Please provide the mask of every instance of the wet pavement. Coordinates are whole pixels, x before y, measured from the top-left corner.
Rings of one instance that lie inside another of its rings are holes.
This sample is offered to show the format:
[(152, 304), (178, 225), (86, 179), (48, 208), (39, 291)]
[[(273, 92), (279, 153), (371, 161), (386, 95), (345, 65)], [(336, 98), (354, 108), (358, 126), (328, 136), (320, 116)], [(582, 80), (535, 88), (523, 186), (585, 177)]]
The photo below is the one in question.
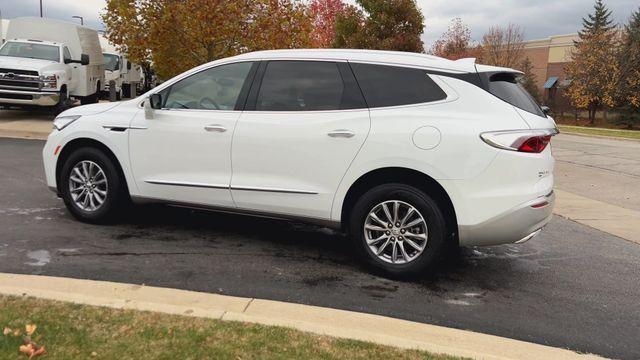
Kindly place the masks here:
[(616, 358), (640, 359), (640, 303), (640, 246), (556, 216), (541, 235), (525, 244), (483, 248), (466, 248), (446, 262), (435, 275), (412, 281), (398, 281), (372, 275), (355, 258), (346, 238), (332, 230), (298, 224), (158, 206), (140, 207), (122, 223), (109, 226), (96, 226), (77, 222), (66, 212), (61, 201), (46, 188), (40, 154), (43, 141), (0, 139), (0, 271), (134, 283), (310, 304), (371, 313), (492, 334)]

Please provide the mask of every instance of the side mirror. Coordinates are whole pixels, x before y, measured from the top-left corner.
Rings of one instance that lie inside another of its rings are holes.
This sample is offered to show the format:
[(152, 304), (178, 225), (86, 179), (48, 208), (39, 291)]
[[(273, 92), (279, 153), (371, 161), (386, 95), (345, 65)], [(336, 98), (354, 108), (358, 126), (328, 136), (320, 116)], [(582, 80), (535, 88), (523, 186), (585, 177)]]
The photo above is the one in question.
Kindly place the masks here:
[(80, 64), (83, 65), (88, 65), (90, 61), (89, 55), (85, 54), (81, 54)]
[(157, 93), (153, 93), (149, 98), (150, 102), (150, 107), (153, 109), (161, 109), (162, 107), (162, 98), (161, 94)]
[(132, 65), (128, 60), (127, 62), (127, 70), (131, 70), (132, 69)]
[(545, 105), (541, 106), (541, 109), (545, 115), (550, 115), (548, 114), (552, 111), (551, 110), (548, 106), (543, 106)]

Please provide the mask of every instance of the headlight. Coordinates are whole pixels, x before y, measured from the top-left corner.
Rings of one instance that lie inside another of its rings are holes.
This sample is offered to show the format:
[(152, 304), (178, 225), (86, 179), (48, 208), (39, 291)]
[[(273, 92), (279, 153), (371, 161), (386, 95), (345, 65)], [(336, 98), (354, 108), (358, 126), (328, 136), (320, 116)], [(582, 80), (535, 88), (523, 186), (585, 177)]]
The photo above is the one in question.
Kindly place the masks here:
[(61, 116), (56, 118), (53, 122), (53, 127), (59, 131), (63, 129), (82, 116), (80, 115), (75, 115), (71, 116)]
[(57, 76), (55, 75), (42, 75), (41, 74), (40, 79), (43, 85), (42, 88), (49, 89), (56, 89), (57, 87)]

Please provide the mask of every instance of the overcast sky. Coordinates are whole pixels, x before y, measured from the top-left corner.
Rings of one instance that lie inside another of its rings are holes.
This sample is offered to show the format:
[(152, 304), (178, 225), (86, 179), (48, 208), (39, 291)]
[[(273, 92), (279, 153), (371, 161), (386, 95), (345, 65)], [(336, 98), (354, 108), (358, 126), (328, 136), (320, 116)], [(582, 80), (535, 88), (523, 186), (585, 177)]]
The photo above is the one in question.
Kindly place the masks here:
[[(471, 29), (473, 38), (478, 41), (484, 32), (492, 25), (504, 25), (510, 22), (520, 25), (524, 30), (526, 39), (544, 38), (553, 35), (566, 34), (575, 32), (581, 27), (581, 18), (592, 11), (594, 0), (416, 0), (426, 19), (426, 27), (423, 39), (427, 48), (445, 31), (453, 18), (460, 17)], [(98, 29), (104, 29), (98, 14), (103, 11), (105, 0), (43, 0), (44, 16), (68, 20), (74, 15), (83, 16), (86, 25)], [(8, 19), (19, 16), (39, 16), (39, 0), (0, 0), (0, 9), (3, 18)], [(615, 21), (619, 23), (625, 23), (632, 12), (640, 6), (639, 0), (605, 0), (606, 5), (612, 10)], [(347, 0), (352, 4), (354, 0)]]

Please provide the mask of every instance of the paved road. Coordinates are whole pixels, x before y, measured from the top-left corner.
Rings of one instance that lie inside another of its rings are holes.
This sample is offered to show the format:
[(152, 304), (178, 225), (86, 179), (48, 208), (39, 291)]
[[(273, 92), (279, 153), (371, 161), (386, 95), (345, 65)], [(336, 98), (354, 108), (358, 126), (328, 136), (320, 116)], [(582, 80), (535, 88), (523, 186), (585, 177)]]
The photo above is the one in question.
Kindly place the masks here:
[(0, 139), (0, 271), (125, 282), (279, 300), (366, 312), (481, 332), (623, 359), (640, 359), (638, 340), (640, 324), (640, 246), (558, 217), (536, 239), (522, 245), (464, 249), (459, 257), (448, 262), (437, 275), (423, 280), (407, 282), (393, 281), (368, 274), (354, 259), (343, 237), (328, 230), (294, 224), (164, 207), (142, 207), (126, 223), (110, 226), (92, 226), (74, 221), (65, 211), (61, 202), (45, 188), (40, 157), (41, 141)]
[(583, 196), (633, 210), (640, 211), (640, 142), (560, 134), (552, 140), (552, 149), (557, 161), (555, 172), (556, 187)]

